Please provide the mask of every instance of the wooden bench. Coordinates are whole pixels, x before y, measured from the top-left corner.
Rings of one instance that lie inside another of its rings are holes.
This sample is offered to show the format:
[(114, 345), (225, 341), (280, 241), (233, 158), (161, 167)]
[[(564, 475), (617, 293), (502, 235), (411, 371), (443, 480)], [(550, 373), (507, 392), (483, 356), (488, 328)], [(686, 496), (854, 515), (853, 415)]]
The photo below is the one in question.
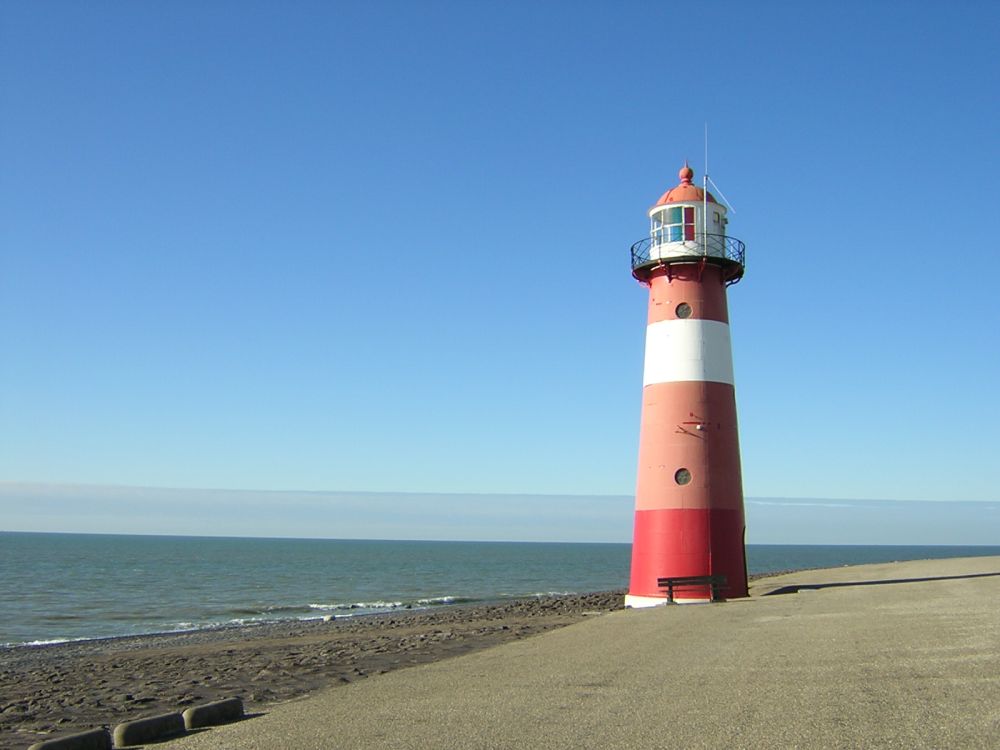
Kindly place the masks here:
[(675, 591), (696, 588), (711, 587), (711, 601), (721, 601), (725, 599), (720, 592), (728, 587), (725, 575), (708, 575), (703, 576), (663, 577), (657, 579), (658, 587), (667, 591), (667, 599), (669, 603), (674, 603), (675, 599), (674, 595)]

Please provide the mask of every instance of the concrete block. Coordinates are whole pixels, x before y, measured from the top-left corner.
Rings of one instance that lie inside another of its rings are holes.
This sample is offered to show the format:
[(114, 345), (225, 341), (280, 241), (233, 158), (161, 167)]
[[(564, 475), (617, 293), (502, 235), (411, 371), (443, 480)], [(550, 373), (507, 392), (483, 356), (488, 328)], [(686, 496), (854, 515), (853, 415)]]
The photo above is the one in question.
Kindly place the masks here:
[(186, 729), (183, 717), (180, 713), (171, 713), (122, 723), (115, 727), (113, 735), (114, 744), (116, 748), (153, 742), (176, 735), (185, 733)]
[(191, 729), (216, 725), (233, 721), (243, 717), (244, 711), (243, 703), (240, 697), (233, 698), (189, 708), (182, 713), (186, 729)]
[(28, 750), (112, 750), (112, 739), (109, 732), (105, 727), (84, 732), (46, 740), (33, 744)]

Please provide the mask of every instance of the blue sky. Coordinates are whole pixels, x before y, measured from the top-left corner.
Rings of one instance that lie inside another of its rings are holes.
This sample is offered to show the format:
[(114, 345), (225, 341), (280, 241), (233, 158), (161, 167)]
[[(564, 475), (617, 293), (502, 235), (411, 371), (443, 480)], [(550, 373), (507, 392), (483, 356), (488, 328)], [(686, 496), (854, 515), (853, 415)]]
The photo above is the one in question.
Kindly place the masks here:
[(9, 482), (235, 489), (625, 496), (634, 489), (646, 299), (628, 272), (628, 246), (647, 232), (645, 213), (688, 158), (701, 177), (704, 123), (710, 127), (712, 175), (735, 208), (729, 231), (747, 243), (747, 277), (729, 291), (745, 485), (748, 497), (996, 501), (1000, 484), (999, 305), (992, 280), (997, 202), (1000, 9), (994, 3), (726, 3), (692, 7), (660, 3), (9, 3), (0, 12), (0, 480)]

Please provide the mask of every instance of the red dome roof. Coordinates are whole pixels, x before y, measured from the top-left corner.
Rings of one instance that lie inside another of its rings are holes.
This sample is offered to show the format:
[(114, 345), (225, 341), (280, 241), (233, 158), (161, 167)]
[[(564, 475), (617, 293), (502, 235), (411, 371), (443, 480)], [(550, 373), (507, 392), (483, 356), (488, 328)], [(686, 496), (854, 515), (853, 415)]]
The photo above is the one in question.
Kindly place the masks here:
[[(664, 193), (655, 204), (655, 206), (681, 202), (703, 202), (705, 198), (705, 191), (691, 183), (695, 172), (686, 164), (679, 172), (680, 184)], [(707, 195), (707, 202), (718, 203), (709, 191)]]

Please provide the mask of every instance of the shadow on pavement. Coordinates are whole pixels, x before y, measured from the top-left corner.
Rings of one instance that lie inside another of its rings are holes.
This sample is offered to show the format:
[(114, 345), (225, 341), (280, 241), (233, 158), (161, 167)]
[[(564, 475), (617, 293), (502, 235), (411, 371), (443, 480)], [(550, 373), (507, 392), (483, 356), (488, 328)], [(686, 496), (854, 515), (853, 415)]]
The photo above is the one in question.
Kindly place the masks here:
[(1000, 572), (982, 573), (946, 576), (860, 581), (837, 582), (810, 584), (809, 583), (793, 584), (781, 587), (763, 594), (762, 596), (796, 593), (801, 590), (818, 590), (827, 588), (892, 584), (923, 582), (980, 578), (985, 577), (1000, 576)]

